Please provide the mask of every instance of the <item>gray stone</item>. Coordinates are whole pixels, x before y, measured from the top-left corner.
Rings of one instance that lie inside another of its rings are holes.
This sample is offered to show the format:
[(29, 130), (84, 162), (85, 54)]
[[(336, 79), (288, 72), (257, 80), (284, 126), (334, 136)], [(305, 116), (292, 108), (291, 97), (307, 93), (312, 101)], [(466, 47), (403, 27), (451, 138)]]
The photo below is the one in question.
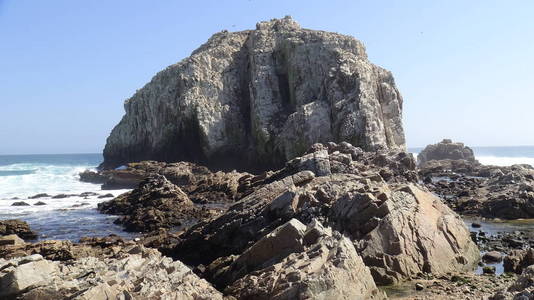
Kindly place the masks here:
[(195, 161), (214, 168), (264, 169), (282, 165), (285, 161), (301, 154), (316, 142), (345, 141), (367, 150), (385, 148), (405, 149), (405, 140), (402, 125), (402, 99), (390, 72), (370, 63), (362, 43), (352, 37), (334, 33), (304, 29), (289, 17), (256, 24), (256, 29), (230, 33), (226, 31), (215, 34), (189, 57), (159, 72), (152, 80), (125, 102), (125, 115), (109, 136), (104, 151), (104, 167), (111, 168), (130, 162), (151, 159), (163, 161)]

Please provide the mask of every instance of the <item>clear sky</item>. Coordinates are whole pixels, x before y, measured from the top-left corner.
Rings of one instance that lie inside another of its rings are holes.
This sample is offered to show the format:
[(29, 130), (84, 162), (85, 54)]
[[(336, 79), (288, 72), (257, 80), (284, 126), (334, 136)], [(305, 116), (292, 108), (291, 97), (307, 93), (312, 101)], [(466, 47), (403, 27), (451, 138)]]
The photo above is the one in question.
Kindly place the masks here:
[(111, 1), (33, 0), (0, 0), (0, 154), (101, 152), (110, 131), (123, 115), (123, 101), (144, 85), (157, 71), (186, 57), (214, 33), (225, 29), (234, 31), (254, 28), (258, 21), (290, 15), (305, 28), (333, 31), (354, 36), (364, 42), (371, 61), (392, 71), (404, 99), (404, 124), (409, 147), (422, 146), (449, 137), (473, 146), (496, 145), (534, 145), (534, 134), (531, 123), (534, 110), (534, 1), (463, 1), (393, 1), (378, 0), (372, 1), (253, 0), (235, 1), (155, 1), (115, 0)]

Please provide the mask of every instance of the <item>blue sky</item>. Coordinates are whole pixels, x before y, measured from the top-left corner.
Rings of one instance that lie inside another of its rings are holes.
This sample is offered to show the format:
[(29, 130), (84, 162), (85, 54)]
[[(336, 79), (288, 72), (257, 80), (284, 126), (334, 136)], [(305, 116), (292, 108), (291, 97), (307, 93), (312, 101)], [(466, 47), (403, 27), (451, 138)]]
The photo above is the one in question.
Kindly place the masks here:
[(184, 58), (216, 32), (226, 29), (232, 31), (254, 28), (258, 21), (292, 15), (303, 27), (337, 32), (354, 36), (364, 42), (371, 61), (392, 71), (404, 99), (404, 124), (409, 147), (421, 146), (449, 137), (473, 146), (496, 145), (534, 145), (534, 134), (530, 123), (534, 109), (534, 1), (315, 1), (263, 1), (255, 0), (233, 1), (137, 1), (133, 0), (93, 1), (50, 0), (46, 1), (0, 0), (0, 154), (101, 152), (110, 131), (123, 115), (123, 101), (144, 85), (159, 70)]

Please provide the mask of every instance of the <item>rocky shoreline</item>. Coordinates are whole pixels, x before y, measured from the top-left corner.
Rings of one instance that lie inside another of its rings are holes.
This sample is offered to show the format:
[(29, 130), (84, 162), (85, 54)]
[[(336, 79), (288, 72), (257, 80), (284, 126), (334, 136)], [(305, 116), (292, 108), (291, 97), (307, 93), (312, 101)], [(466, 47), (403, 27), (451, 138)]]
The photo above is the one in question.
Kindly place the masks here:
[[(162, 71), (125, 103), (126, 114), (108, 138), (100, 171), (80, 173), (80, 181), (102, 184), (102, 189), (132, 189), (123, 194), (98, 204), (98, 212), (118, 216), (115, 222), (127, 231), (143, 233), (131, 241), (116, 236), (83, 238), (78, 241), (33, 241), (37, 236), (24, 221), (14, 220), (0, 221), (0, 299), (452, 299), (533, 299), (534, 253), (530, 247), (532, 231), (492, 231), (486, 219), (521, 219), (534, 217), (534, 167), (526, 165), (503, 167), (480, 165), (469, 146), (446, 139), (421, 151), (417, 161), (406, 149), (402, 124), (402, 99), (389, 72), (368, 62), (363, 45), (353, 37), (302, 28), (290, 18), (258, 23), (256, 30), (218, 33), (186, 59)], [(460, 215), (472, 217), (467, 227)]]
[[(142, 231), (146, 235), (136, 241), (126, 241), (119, 238), (83, 239), (80, 243), (43, 241), (28, 245), (8, 235), (14, 241), (3, 246), (2, 257), (11, 260), (12, 268), (4, 268), (15, 275), (20, 257), (40, 255), (39, 265), (53, 264), (53, 273), (63, 262), (70, 261), (86, 269), (84, 257), (112, 258), (105, 263), (115, 264), (130, 256), (134, 245), (158, 249), (160, 254), (149, 251), (156, 261), (163, 259), (162, 254), (182, 263), (191, 275), (187, 280), (199, 281), (211, 297), (233, 297), (237, 299), (291, 299), (298, 296), (342, 298), (384, 299), (388, 290), (390, 298), (413, 299), (455, 295), (471, 299), (490, 296), (506, 289), (529, 264), (530, 255), (529, 238), (515, 231), (499, 237), (484, 233), (485, 225), (472, 222), (478, 232), (470, 232), (459, 217), (444, 204), (450, 204), (432, 194), (431, 187), (420, 179), (424, 168), (417, 168), (415, 160), (410, 154), (395, 150), (366, 152), (347, 143), (314, 144), (304, 155), (288, 161), (284, 168), (257, 175), (233, 172), (190, 172), (200, 168), (191, 163), (169, 164), (147, 161), (116, 171), (105, 171), (112, 181), (114, 172), (122, 176), (129, 171), (137, 173), (142, 164), (145, 177), (134, 190), (99, 205), (100, 212), (121, 215), (117, 222), (127, 230)], [(42, 282), (30, 290), (20, 289), (13, 294), (22, 299), (32, 299), (33, 295), (69, 295), (98, 297), (99, 293), (118, 295), (125, 292), (140, 298), (151, 294), (133, 294), (128, 282), (95, 285), (77, 281), (78, 290), (70, 294), (59, 287), (55, 290), (45, 289)], [(505, 267), (506, 275), (494, 275), (494, 270), (485, 275), (476, 275), (472, 272), (478, 263), (484, 264), (479, 251), (483, 254), (497, 250)], [(71, 275), (61, 273), (52, 280), (62, 282)], [(201, 197), (204, 192), (213, 195), (218, 193), (219, 197)], [(285, 278), (273, 286), (272, 278)], [(194, 290), (185, 290), (183, 296), (194, 294)], [(100, 274), (110, 272), (98, 266)], [(28, 228), (20, 225), (21, 233)], [(165, 295), (173, 295), (169, 289)]]

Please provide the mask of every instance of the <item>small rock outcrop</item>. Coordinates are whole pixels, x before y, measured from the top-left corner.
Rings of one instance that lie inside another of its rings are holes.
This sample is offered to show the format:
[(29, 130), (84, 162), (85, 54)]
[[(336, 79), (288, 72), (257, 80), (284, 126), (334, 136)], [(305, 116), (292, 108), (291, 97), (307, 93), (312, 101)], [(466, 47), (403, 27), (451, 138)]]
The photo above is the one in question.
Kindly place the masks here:
[(0, 220), (0, 236), (16, 234), (19, 237), (26, 240), (32, 240), (37, 238), (39, 236), (35, 232), (31, 230), (27, 222), (22, 221), (14, 219), (15, 220)]
[(210, 216), (210, 212), (196, 207), (184, 192), (177, 186), (168, 181), (163, 175), (155, 174), (147, 178), (139, 184), (139, 187), (130, 192), (123, 194), (112, 200), (98, 204), (99, 211), (109, 214), (122, 215), (116, 222), (123, 225), (126, 231), (141, 232), (147, 232), (157, 230), (161, 228), (170, 228), (177, 227), (192, 219), (198, 219)]
[(466, 146), (462, 143), (454, 143), (449, 139), (444, 139), (444, 140), (436, 144), (426, 146), (418, 155), (417, 159), (419, 165), (422, 165), (426, 162), (433, 160), (465, 160), (472, 163), (477, 163), (472, 149)]
[(402, 123), (402, 99), (390, 72), (370, 63), (362, 43), (353, 37), (328, 32), (303, 29), (289, 17), (256, 24), (256, 29), (237, 32), (224, 31), (214, 35), (190, 56), (158, 73), (152, 80), (125, 102), (126, 114), (108, 137), (104, 152), (103, 168), (112, 168), (134, 161), (151, 160), (166, 161), (192, 161), (217, 169), (264, 170), (282, 166), (285, 161), (300, 155), (316, 142), (347, 141), (366, 150), (389, 149), (405, 149), (405, 141)]

